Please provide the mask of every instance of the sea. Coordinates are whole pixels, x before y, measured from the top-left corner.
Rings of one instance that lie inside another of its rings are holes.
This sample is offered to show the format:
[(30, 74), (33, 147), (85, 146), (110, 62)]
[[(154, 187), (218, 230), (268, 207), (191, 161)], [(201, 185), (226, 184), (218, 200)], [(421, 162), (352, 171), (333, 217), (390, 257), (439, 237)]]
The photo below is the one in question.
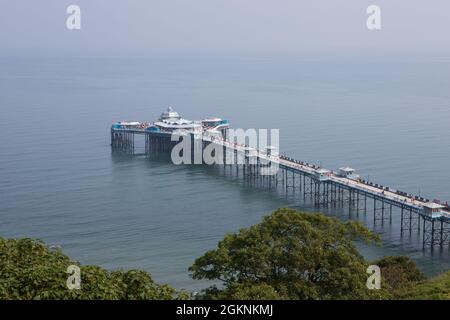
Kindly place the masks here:
[[(294, 192), (284, 195), (271, 189), (252, 186), (215, 168), (200, 165), (176, 166), (166, 159), (112, 153), (110, 142), (111, 123), (124, 120), (154, 122), (169, 105), (186, 119), (201, 119), (212, 115), (227, 119), (234, 128), (280, 129), (280, 153), (334, 170), (342, 166), (352, 166), (363, 178), (400, 190), (432, 199), (450, 200), (450, 56), (436, 54), (352, 55), (312, 54), (146, 54), (76, 53), (64, 54), (0, 53), (0, 236), (6, 238), (23, 237), (38, 238), (50, 245), (60, 246), (69, 257), (83, 264), (96, 264), (108, 269), (143, 269), (150, 272), (155, 281), (191, 291), (199, 291), (210, 283), (191, 279), (188, 269), (205, 251), (214, 249), (224, 236), (256, 223), (279, 207), (289, 207), (308, 212), (319, 211)], [(448, 248), (423, 249), (418, 230), (400, 236), (400, 211), (394, 210), (392, 223), (373, 225), (373, 212), (359, 215), (344, 208), (324, 208), (323, 213), (343, 220), (356, 219), (381, 235), (381, 246), (356, 245), (369, 261), (388, 255), (408, 255), (429, 277), (450, 269), (450, 252)]]

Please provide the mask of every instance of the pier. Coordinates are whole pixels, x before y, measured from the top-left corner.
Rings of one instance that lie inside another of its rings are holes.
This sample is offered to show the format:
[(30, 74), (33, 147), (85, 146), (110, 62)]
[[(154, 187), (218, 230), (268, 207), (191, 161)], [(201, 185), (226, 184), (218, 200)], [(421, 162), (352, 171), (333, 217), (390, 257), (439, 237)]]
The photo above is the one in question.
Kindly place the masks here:
[[(433, 199), (433, 201), (359, 178), (351, 167), (343, 167), (336, 171), (330, 170), (279, 154), (269, 148), (262, 150), (254, 148), (228, 140), (220, 135), (198, 134), (199, 130), (203, 133), (202, 122), (186, 122), (169, 108), (166, 118), (171, 119), (182, 119), (174, 122), (167, 121), (162, 124), (172, 124), (180, 130), (179, 126), (183, 126), (183, 134), (191, 137), (193, 149), (195, 143), (203, 148), (211, 144), (223, 150), (223, 167), (234, 172), (235, 176), (255, 185), (263, 185), (271, 189), (276, 188), (279, 192), (290, 193), (309, 201), (317, 208), (330, 207), (337, 208), (347, 206), (353, 213), (367, 215), (372, 213), (374, 226), (389, 223), (394, 219), (400, 219), (400, 231), (402, 236), (414, 232), (421, 233), (423, 248), (450, 247), (450, 208), (448, 204)], [(144, 136), (143, 141), (144, 147), (140, 146), (141, 153), (147, 155), (170, 152), (178, 142), (171, 139), (173, 132), (163, 125), (155, 126), (147, 123), (131, 122), (114, 123), (111, 128), (111, 144), (113, 152), (119, 152), (129, 154), (136, 154), (137, 150), (134, 139), (137, 135)], [(214, 123), (215, 128), (225, 132), (228, 124), (220, 119), (209, 120), (203, 120), (203, 127), (206, 122)], [(262, 175), (260, 171), (272, 167), (277, 167), (276, 173), (272, 175)], [(234, 159), (231, 164), (226, 160), (231, 154)], [(238, 158), (244, 160), (238, 163)]]

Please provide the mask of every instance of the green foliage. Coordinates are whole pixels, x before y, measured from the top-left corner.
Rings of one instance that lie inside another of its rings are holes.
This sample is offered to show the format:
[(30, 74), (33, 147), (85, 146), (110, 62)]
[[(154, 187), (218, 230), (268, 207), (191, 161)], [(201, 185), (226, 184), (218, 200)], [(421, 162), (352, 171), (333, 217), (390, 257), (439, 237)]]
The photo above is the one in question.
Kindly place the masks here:
[(245, 300), (276, 300), (287, 299), (288, 297), (284, 296), (273, 287), (268, 284), (264, 283), (235, 283), (230, 286), (228, 290), (225, 294), (222, 299)]
[(403, 292), (403, 293), (397, 297), (403, 299), (426, 300), (450, 300), (450, 271), (447, 272), (437, 277), (422, 282)]
[[(372, 263), (380, 266), (382, 277), (382, 290), (367, 290), (366, 285), (368, 264), (358, 252), (354, 244), (355, 239), (369, 243), (378, 242), (378, 238), (358, 222), (344, 222), (318, 214), (303, 213), (290, 209), (279, 209), (256, 225), (242, 230), (235, 234), (228, 234), (218, 245), (217, 249), (206, 252), (189, 269), (194, 279), (220, 280), (221, 286), (213, 286), (204, 290), (199, 298), (208, 299), (259, 300), (278, 299), (450, 299), (450, 271), (429, 281), (408, 257), (385, 257)], [(167, 285), (156, 284), (148, 273), (141, 270), (109, 271), (97, 266), (82, 266), (71, 260), (59, 250), (51, 250), (41, 241), (29, 239), (0, 239), (0, 299), (104, 299), (108, 300), (125, 299), (139, 300), (144, 299), (190, 299), (185, 291), (178, 291)], [(69, 290), (66, 283), (69, 275), (66, 268), (70, 265), (79, 265), (81, 272), (81, 290)]]
[(210, 288), (204, 291), (204, 298), (236, 299), (240, 298), (267, 297), (285, 299), (349, 299), (382, 298), (384, 292), (366, 289), (367, 276), (366, 271), (368, 264), (358, 252), (354, 244), (355, 239), (369, 243), (378, 242), (379, 238), (358, 222), (353, 221), (345, 222), (319, 214), (302, 213), (291, 209), (283, 208), (277, 210), (269, 216), (265, 217), (261, 223), (241, 230), (235, 234), (228, 234), (218, 245), (217, 249), (209, 251), (195, 261), (189, 269), (194, 279), (221, 280), (224, 289)]
[(402, 292), (410, 290), (418, 283), (425, 280), (425, 275), (418, 269), (416, 265), (409, 257), (403, 256), (388, 256), (374, 262), (373, 264), (377, 265), (381, 268), (382, 282), (382, 287), (386, 287), (392, 295), (395, 298), (402, 295)]
[(237, 283), (237, 282), (229, 285), (226, 290), (220, 289), (215, 285), (208, 288), (204, 289), (200, 295), (196, 297), (197, 299), (208, 300), (276, 300), (286, 300), (289, 298), (287, 296), (283, 296), (283, 294), (278, 292), (275, 288), (265, 283), (257, 283), (249, 282)]
[(80, 265), (76, 262), (72, 261), (59, 250), (51, 250), (43, 242), (30, 239), (6, 239), (0, 238), (0, 299), (134, 299), (175, 299), (189, 298), (186, 293), (177, 291), (169, 286), (156, 284), (148, 273), (139, 270), (121, 271), (108, 271), (97, 266), (80, 266), (81, 272), (81, 290), (68, 290), (66, 282), (68, 277), (67, 270), (68, 265)]

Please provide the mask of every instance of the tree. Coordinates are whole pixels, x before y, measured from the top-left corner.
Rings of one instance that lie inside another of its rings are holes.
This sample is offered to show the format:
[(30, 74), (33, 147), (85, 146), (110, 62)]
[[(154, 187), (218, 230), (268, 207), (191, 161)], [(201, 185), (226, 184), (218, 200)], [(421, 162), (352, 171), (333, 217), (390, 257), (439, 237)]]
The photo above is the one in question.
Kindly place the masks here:
[[(0, 299), (104, 299), (108, 300), (115, 299), (170, 299), (189, 298), (185, 292), (179, 292), (169, 286), (156, 284), (147, 272), (138, 270), (119, 271), (109, 271), (97, 266), (82, 266), (71, 260), (59, 250), (51, 250), (41, 241), (29, 239), (6, 239), (0, 238)], [(66, 283), (68, 278), (67, 269), (71, 264), (80, 266), (81, 284), (81, 289), (69, 290)]]
[(218, 245), (217, 249), (209, 251), (195, 261), (189, 270), (194, 279), (220, 280), (222, 288), (210, 287), (203, 292), (203, 298), (220, 298), (230, 299), (263, 296), (267, 293), (270, 297), (282, 299), (356, 299), (382, 296), (382, 291), (366, 289), (367, 271), (368, 264), (358, 252), (354, 243), (355, 240), (361, 240), (367, 243), (379, 242), (379, 238), (358, 222), (353, 221), (345, 222), (319, 214), (302, 213), (292, 209), (282, 208), (265, 217), (261, 223), (241, 230), (235, 234), (228, 234)]
[(425, 275), (418, 269), (416, 265), (409, 257), (403, 256), (388, 256), (374, 262), (374, 264), (380, 267), (382, 276), (383, 286), (387, 286), (389, 290), (394, 296), (402, 295), (402, 291), (406, 291), (409, 290), (417, 284), (425, 279)]

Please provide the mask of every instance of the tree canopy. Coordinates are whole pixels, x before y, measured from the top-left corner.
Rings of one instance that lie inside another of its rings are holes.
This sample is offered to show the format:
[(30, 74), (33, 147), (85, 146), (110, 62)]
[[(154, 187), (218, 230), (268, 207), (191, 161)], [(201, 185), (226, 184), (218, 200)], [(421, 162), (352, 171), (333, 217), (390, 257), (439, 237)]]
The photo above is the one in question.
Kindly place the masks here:
[[(97, 266), (82, 266), (78, 263), (71, 260), (59, 250), (50, 249), (41, 241), (29, 239), (6, 239), (0, 238), (0, 299), (134, 299), (167, 299), (188, 298), (186, 293), (177, 291), (167, 285), (156, 284), (152, 279), (149, 273), (140, 270), (118, 271), (109, 271)], [(71, 264), (80, 266), (81, 288), (69, 290), (67, 283), (68, 276), (67, 269)]]
[(425, 275), (418, 269), (416, 265), (409, 257), (403, 256), (387, 256), (372, 263), (380, 267), (382, 276), (383, 286), (387, 288), (394, 298), (403, 295), (403, 293), (409, 290), (419, 283), (426, 279)]
[(218, 245), (217, 249), (209, 251), (195, 261), (189, 270), (194, 279), (220, 280), (221, 288), (213, 286), (204, 291), (204, 298), (236, 299), (256, 297), (286, 299), (354, 299), (374, 297), (375, 292), (366, 288), (367, 275), (366, 271), (368, 264), (358, 251), (353, 241), (358, 240), (370, 243), (379, 241), (378, 237), (358, 222), (352, 221), (345, 222), (319, 214), (303, 213), (292, 209), (282, 208), (264, 218), (261, 223), (241, 230), (235, 234), (228, 234)]

